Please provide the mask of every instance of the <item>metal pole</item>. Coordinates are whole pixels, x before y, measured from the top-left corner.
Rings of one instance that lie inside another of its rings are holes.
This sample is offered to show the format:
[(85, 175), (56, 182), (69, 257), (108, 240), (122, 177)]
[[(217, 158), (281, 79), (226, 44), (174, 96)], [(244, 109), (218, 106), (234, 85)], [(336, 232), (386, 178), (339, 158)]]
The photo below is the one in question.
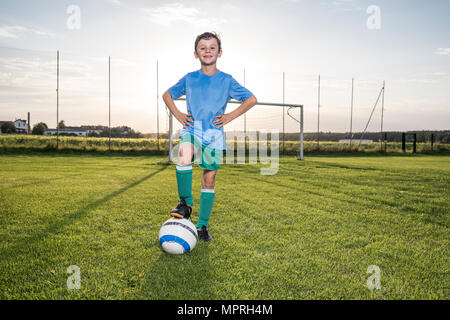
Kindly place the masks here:
[(156, 92), (157, 100), (157, 148), (159, 152), (160, 150), (160, 143), (159, 126), (159, 77), (158, 64), (158, 60), (157, 63), (157, 67), (156, 65), (157, 71), (157, 82)]
[(320, 128), (320, 76), (319, 74), (318, 81), (318, 110), (317, 127), (317, 149), (319, 152), (320, 148)]
[[(285, 151), (285, 108), (284, 106), (282, 107), (283, 113), (283, 139), (282, 137), (283, 145), (282, 152), (284, 155)], [(283, 72), (283, 97), (282, 102), (284, 105), (285, 101), (285, 72)]]
[(304, 138), (303, 125), (303, 106), (301, 106), (300, 109), (300, 160), (304, 160), (304, 147), (303, 142)]
[(109, 114), (109, 151), (111, 151), (111, 76), (110, 78), (111, 73), (110, 70), (111, 70), (110, 66), (111, 66), (110, 62), (111, 60), (109, 55), (108, 64), (108, 84), (109, 88), (108, 93)]
[(173, 162), (172, 149), (173, 151), (173, 116), (171, 112), (169, 114), (169, 162)]
[[(244, 134), (245, 138), (247, 136), (246, 131), (246, 113), (244, 113)], [(243, 86), (245, 87), (246, 83), (245, 71), (245, 67), (244, 70)]]
[(352, 141), (352, 125), (353, 109), (354, 87), (354, 78), (352, 78), (352, 82), (351, 99), (351, 110), (350, 127), (350, 149), (351, 151)]
[(57, 124), (56, 128), (57, 132), (57, 149), (59, 149), (59, 49), (57, 52), (57, 90), (56, 88), (57, 96)]
[(385, 85), (385, 81), (383, 81), (383, 86), (382, 91), (383, 89), (382, 99), (381, 116), (381, 121), (380, 138), (381, 136), (380, 143), (380, 151), (382, 151), (382, 147), (383, 133), (383, 125), (384, 107), (384, 101)]
[[(274, 106), (278, 106), (293, 107), (298, 108), (302, 106), (303, 105), (295, 104), (283, 104), (275, 103), (259, 102), (258, 100), (257, 105)], [(241, 101), (233, 100), (229, 100), (228, 103), (238, 104), (242, 104), (242, 102)], [(181, 101), (186, 101), (186, 98), (182, 97), (179, 98), (174, 100)]]
[[(245, 150), (247, 150), (247, 138), (246, 121), (246, 113), (244, 113), (244, 136), (245, 146)], [(243, 82), (244, 88), (246, 84), (245, 69), (244, 67), (244, 78)]]

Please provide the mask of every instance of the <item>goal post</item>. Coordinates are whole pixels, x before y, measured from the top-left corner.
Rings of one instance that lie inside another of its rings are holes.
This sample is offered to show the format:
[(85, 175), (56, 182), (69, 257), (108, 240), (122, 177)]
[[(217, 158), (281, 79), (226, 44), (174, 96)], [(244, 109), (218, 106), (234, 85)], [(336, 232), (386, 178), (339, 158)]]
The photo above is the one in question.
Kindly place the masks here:
[[(287, 107), (287, 115), (297, 122), (298, 122), (299, 126), (299, 135), (298, 139), (299, 149), (299, 160), (304, 160), (304, 132), (303, 109), (303, 105), (297, 104), (274, 103), (266, 102), (257, 102), (256, 106), (258, 105), (262, 106), (283, 107)], [(173, 162), (172, 152), (173, 150), (173, 116), (171, 112), (169, 112), (169, 161)], [(290, 114), (289, 115), (289, 111), (294, 108), (298, 108), (300, 111), (299, 119), (297, 119)], [(242, 104), (242, 102), (232, 99), (227, 103), (238, 104)], [(186, 101), (186, 98), (179, 98), (174, 101)], [(248, 134), (245, 135), (248, 137)]]

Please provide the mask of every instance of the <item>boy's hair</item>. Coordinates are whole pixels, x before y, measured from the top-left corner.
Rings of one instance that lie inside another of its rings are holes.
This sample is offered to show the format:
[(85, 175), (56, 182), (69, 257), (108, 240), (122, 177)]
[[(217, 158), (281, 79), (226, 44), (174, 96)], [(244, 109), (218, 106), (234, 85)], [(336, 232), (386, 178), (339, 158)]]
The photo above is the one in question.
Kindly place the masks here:
[(197, 48), (198, 44), (201, 39), (209, 39), (214, 38), (217, 40), (218, 46), (218, 51), (222, 50), (221, 49), (221, 42), (219, 36), (219, 35), (214, 32), (205, 32), (202, 34), (197, 36), (196, 40), (195, 41), (195, 52), (197, 52)]

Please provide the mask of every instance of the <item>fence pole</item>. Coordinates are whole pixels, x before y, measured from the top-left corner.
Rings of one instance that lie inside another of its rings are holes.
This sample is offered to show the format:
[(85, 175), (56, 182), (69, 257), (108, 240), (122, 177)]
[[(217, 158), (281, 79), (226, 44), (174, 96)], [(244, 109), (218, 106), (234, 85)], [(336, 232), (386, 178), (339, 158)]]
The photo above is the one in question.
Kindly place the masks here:
[(317, 149), (319, 152), (320, 148), (320, 125), (319, 127), (320, 119), (320, 74), (318, 77), (318, 109), (317, 126)]
[(354, 78), (352, 78), (352, 82), (351, 99), (351, 109), (350, 126), (350, 152), (352, 148), (352, 127), (353, 109), (354, 91)]
[[(283, 143), (282, 154), (285, 154), (285, 106), (282, 107), (283, 115), (283, 137), (282, 139)], [(283, 72), (283, 91), (282, 100), (283, 106), (285, 103), (285, 72)]]
[(172, 150), (173, 148), (173, 116), (171, 111), (169, 114), (169, 162), (173, 162)]
[(413, 143), (413, 153), (416, 153), (416, 147), (417, 137), (417, 133), (414, 133), (413, 136), (413, 140), (414, 138)]
[(303, 144), (304, 138), (303, 120), (303, 104), (300, 108), (300, 160), (304, 160), (304, 142)]
[(108, 97), (109, 115), (109, 151), (111, 151), (111, 71), (110, 73), (111, 67), (111, 62), (110, 64), (111, 59), (109, 55), (108, 64)]
[[(245, 146), (245, 150), (247, 150), (247, 137), (246, 120), (246, 113), (244, 113), (244, 134)], [(244, 67), (243, 74), (244, 76), (243, 81), (243, 85), (245, 88), (246, 84), (245, 69)]]
[(57, 124), (56, 128), (57, 132), (57, 151), (59, 148), (59, 49), (57, 52), (57, 90), (56, 88), (57, 96)]
[[(385, 81), (383, 81), (383, 85), (382, 90), (383, 90), (382, 97), (381, 117), (381, 124), (380, 133), (381, 139), (382, 141), (383, 132), (383, 126), (384, 108), (384, 104), (385, 86)], [(380, 143), (380, 150), (382, 150), (382, 142), (381, 140)]]
[(158, 64), (158, 60), (157, 62), (156, 69), (157, 77), (156, 81), (157, 85), (156, 87), (157, 105), (157, 150), (160, 151), (160, 144), (159, 125), (159, 75)]

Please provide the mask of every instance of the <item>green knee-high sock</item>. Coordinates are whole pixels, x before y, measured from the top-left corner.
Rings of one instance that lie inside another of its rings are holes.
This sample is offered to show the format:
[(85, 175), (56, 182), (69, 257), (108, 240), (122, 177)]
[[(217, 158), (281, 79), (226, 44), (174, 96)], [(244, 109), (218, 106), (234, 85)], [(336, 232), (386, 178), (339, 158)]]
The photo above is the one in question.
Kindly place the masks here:
[(211, 213), (214, 201), (215, 196), (214, 189), (202, 189), (201, 195), (200, 197), (199, 218), (196, 226), (197, 230), (202, 228), (202, 226), (206, 226), (207, 228), (209, 219)]
[(183, 198), (188, 206), (193, 206), (192, 183), (192, 165), (185, 166), (177, 165), (176, 168), (176, 174), (178, 189), (178, 191), (180, 202)]

